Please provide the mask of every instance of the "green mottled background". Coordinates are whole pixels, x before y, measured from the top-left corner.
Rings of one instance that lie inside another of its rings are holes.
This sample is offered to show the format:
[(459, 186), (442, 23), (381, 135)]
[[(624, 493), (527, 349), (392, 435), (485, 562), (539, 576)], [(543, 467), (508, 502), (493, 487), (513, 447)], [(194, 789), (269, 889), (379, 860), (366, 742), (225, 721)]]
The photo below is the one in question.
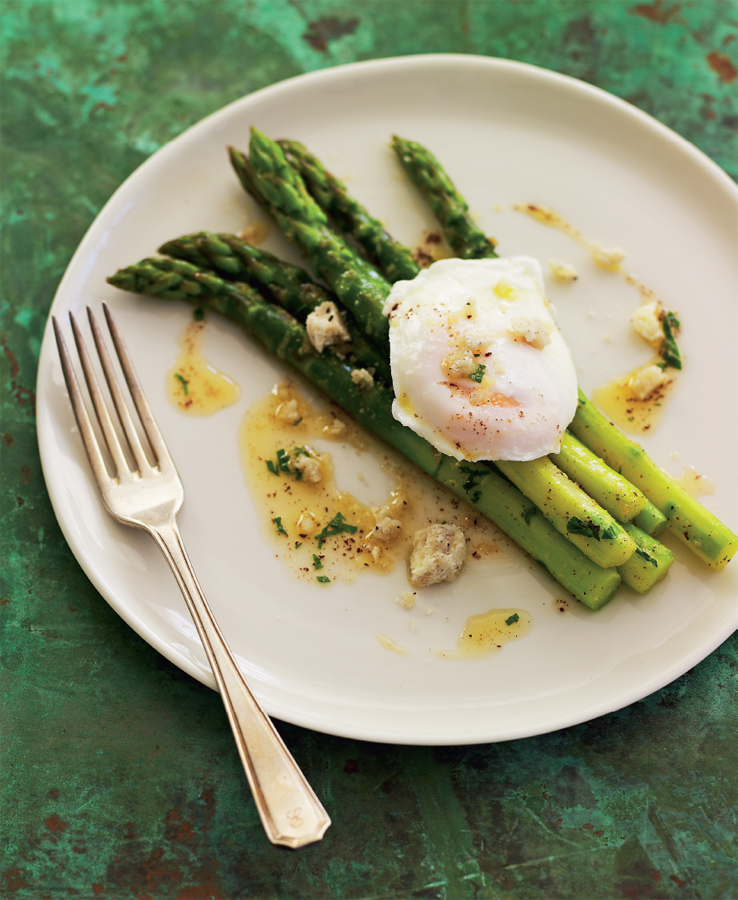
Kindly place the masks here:
[(738, 177), (738, 4), (716, 0), (634, 2), (573, 0), (59, 0), (2, 0), (2, 254), (0, 383), (2, 387), (2, 561), (0, 890), (1, 897), (222, 898), (582, 898), (733, 898), (736, 882), (735, 639), (669, 687), (623, 711), (561, 732), (506, 744), (437, 749), (374, 745), (325, 736), (283, 724), (281, 731), (334, 818), (324, 842), (294, 853), (266, 843), (237, 761), (218, 697), (166, 662), (116, 617), (81, 573), (56, 524), (41, 475), (34, 426), (34, 387), (40, 339), (54, 291), (79, 240), (114, 189), (157, 148), (207, 114), (250, 91), (303, 72), (357, 60), (425, 52), (465, 52), (522, 60), (584, 79), (637, 105), (697, 145), (734, 178)]

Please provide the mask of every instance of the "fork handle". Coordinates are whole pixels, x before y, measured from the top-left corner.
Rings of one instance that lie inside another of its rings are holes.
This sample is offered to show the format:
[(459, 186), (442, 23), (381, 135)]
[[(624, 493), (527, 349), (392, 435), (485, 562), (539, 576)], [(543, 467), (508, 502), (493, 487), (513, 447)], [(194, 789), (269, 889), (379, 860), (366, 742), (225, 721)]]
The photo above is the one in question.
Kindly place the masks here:
[(172, 521), (149, 529), (171, 568), (182, 592), (204, 647), (226, 710), (257, 809), (268, 837), (272, 843), (295, 848), (320, 840), (332, 822), (273, 725), (250, 690), (214, 618), (194, 572), (176, 523)]

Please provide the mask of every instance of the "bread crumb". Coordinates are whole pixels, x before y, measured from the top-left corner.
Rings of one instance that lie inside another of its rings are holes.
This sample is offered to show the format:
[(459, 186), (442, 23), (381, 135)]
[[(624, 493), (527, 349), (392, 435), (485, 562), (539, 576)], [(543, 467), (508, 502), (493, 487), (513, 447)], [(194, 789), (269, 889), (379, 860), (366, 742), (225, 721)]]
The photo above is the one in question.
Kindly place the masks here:
[(374, 379), (371, 373), (365, 369), (360, 368), (358, 369), (352, 369), (351, 376), (352, 382), (361, 389), (365, 389), (373, 387), (374, 383)]
[(626, 256), (625, 252), (619, 248), (607, 249), (595, 242), (591, 242), (590, 246), (595, 263), (602, 268), (615, 272), (620, 270), (620, 267)]
[(275, 411), (275, 416), (290, 424), (296, 424), (300, 418), (300, 414), (298, 409), (297, 402), (294, 398), (279, 405)]
[(425, 615), (428, 616), (432, 615), (435, 611), (435, 607), (428, 607), (425, 611)]
[(466, 539), (462, 530), (457, 525), (437, 523), (415, 533), (413, 537), (413, 549), (409, 564), (410, 569), (409, 578), (411, 585), (416, 588), (443, 582), (451, 582), (456, 578), (466, 559)]
[(664, 337), (662, 325), (663, 309), (659, 301), (652, 301), (636, 309), (630, 316), (630, 321), (633, 329), (651, 345), (659, 346)]
[(331, 301), (324, 301), (307, 316), (306, 323), (307, 332), (311, 343), (320, 354), (327, 347), (348, 342), (352, 339), (335, 304)]
[(549, 268), (555, 281), (559, 283), (572, 283), (578, 279), (578, 274), (574, 266), (555, 259), (549, 259)]
[(396, 600), (399, 604), (401, 606), (406, 609), (414, 608), (416, 601), (417, 592), (404, 591)]
[(370, 536), (382, 541), (389, 541), (398, 534), (402, 528), (402, 524), (398, 519), (394, 518), (382, 511), (377, 516), (375, 526)]
[(657, 388), (669, 380), (669, 376), (657, 365), (649, 365), (642, 369), (629, 379), (628, 384), (637, 399), (644, 400)]
[(344, 422), (338, 418), (334, 418), (330, 424), (325, 426), (323, 430), (325, 434), (332, 436), (339, 436), (346, 430), (346, 426)]
[(512, 320), (511, 325), (512, 330), (515, 336), (522, 337), (525, 341), (536, 349), (541, 350), (551, 342), (550, 333), (553, 327), (549, 324), (540, 320), (524, 317), (517, 317)]
[(316, 484), (322, 481), (322, 464), (320, 458), (315, 456), (298, 454), (291, 461), (291, 467), (296, 471), (301, 473), (304, 480), (309, 483)]

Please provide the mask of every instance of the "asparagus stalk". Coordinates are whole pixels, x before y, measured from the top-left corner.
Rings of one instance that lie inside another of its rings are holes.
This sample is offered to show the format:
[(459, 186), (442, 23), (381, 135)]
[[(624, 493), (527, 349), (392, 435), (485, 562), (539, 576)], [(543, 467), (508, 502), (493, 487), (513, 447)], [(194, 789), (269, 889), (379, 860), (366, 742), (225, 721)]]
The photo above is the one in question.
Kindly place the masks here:
[[(666, 516), (668, 529), (712, 568), (723, 568), (738, 549), (738, 537), (700, 504), (680, 488), (650, 459), (642, 448), (628, 439), (601, 414), (580, 390), (580, 404), (569, 429), (581, 442), (641, 490), (652, 504), (638, 514), (634, 522), (652, 535), (659, 533), (663, 525), (656, 509)], [(412, 180), (417, 184), (439, 220), (449, 242), (461, 257), (496, 256), (494, 249), (488, 250), (476, 235), (471, 235), (467, 242), (464, 229), (456, 226), (457, 218), (468, 208), (434, 156), (419, 144), (395, 138), (392, 143)], [(440, 192), (439, 200), (432, 197), (435, 190)]]
[(551, 454), (549, 458), (590, 496), (595, 500), (616, 519), (622, 522), (629, 522), (646, 507), (649, 502), (643, 493), (605, 463), (576, 438), (568, 432), (562, 437), (562, 446), (559, 453)]
[(640, 594), (645, 594), (660, 581), (665, 577), (674, 560), (673, 554), (665, 547), (646, 533), (631, 523), (625, 523), (624, 528), (637, 545), (637, 549), (624, 565), (618, 567), (618, 571), (624, 583)]
[(381, 222), (375, 218), (351, 195), (341, 181), (325, 169), (321, 162), (297, 141), (283, 140), (278, 142), (287, 160), (301, 175), (309, 191), (319, 205), (333, 220), (341, 231), (351, 234), (365, 251), (370, 259), (390, 282), (414, 278), (419, 271), (419, 267), (408, 248), (393, 239), (384, 228)]
[(329, 284), (344, 305), (351, 310), (365, 333), (381, 347), (386, 345), (388, 338), (388, 321), (382, 310), (383, 303), (390, 288), (389, 284), (375, 268), (360, 258), (330, 229), (326, 216), (308, 193), (301, 178), (287, 162), (280, 148), (255, 129), (251, 129), (250, 158), (233, 148), (229, 148), (231, 162), (244, 188), (255, 196), (273, 216), (287, 237), (298, 244), (306, 255), (315, 273)]
[(645, 507), (632, 520), (633, 524), (652, 537), (656, 537), (662, 533), (666, 527), (667, 523), (666, 516), (649, 500)]
[(308, 340), (304, 326), (287, 312), (265, 301), (257, 291), (247, 285), (230, 283), (183, 261), (146, 259), (115, 274), (107, 281), (122, 289), (170, 299), (186, 299), (226, 315), (238, 322), (277, 356), (289, 363), (364, 425), (492, 521), (546, 569), (567, 590), (590, 609), (599, 609), (612, 599), (621, 581), (617, 569), (598, 567), (556, 531), (543, 516), (537, 515), (527, 499), (511, 484), (485, 465), (460, 462), (439, 453), (421, 437), (395, 420), (391, 411), (393, 396), (392, 391), (377, 382), (370, 390), (358, 388), (351, 379), (352, 365), (335, 357), (315, 353)]
[(610, 465), (623, 473), (630, 481), (639, 486), (652, 503), (667, 517), (667, 529), (711, 567), (721, 570), (738, 550), (738, 537), (703, 506), (672, 481), (666, 473), (651, 460), (640, 446), (626, 437), (599, 412), (594, 405), (580, 392), (578, 408), (570, 428), (577, 437)]
[[(184, 236), (166, 243), (159, 248), (159, 252), (191, 263), (206, 271), (212, 269), (228, 280), (245, 281), (253, 286), (266, 289), (283, 308), (302, 321), (322, 303), (336, 300), (336, 296), (312, 280), (302, 268), (285, 262), (272, 254), (253, 246), (233, 235), (202, 232)], [(391, 372), (387, 357), (364, 334), (350, 311), (343, 310), (344, 322), (351, 336), (349, 358), (366, 367), (373, 369), (376, 376), (391, 384)]]
[(411, 180), (420, 191), (441, 225), (447, 240), (456, 255), (465, 259), (488, 258), (497, 256), (494, 245), (473, 220), (466, 202), (457, 190), (434, 155), (420, 144), (393, 135), (392, 146)]

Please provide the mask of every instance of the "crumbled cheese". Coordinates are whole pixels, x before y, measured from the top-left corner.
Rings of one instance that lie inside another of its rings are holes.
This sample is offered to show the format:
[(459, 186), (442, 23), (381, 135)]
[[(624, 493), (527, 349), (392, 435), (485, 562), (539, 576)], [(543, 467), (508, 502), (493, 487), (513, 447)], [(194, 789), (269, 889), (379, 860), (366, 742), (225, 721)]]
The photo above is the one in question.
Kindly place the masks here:
[(551, 325), (540, 320), (522, 317), (518, 317), (513, 319), (511, 323), (513, 334), (516, 336), (522, 337), (525, 341), (536, 349), (541, 350), (550, 343), (550, 337)]
[(657, 388), (669, 380), (669, 376), (657, 365), (650, 365), (642, 369), (629, 379), (628, 384), (637, 399), (644, 400)]
[(371, 373), (365, 369), (360, 368), (358, 369), (352, 369), (351, 376), (352, 382), (361, 389), (374, 387), (374, 379)]
[(325, 301), (307, 316), (306, 323), (308, 336), (315, 349), (320, 353), (328, 346), (348, 342), (352, 339), (335, 304), (330, 301)]
[(452, 378), (467, 377), (473, 374), (477, 371), (479, 365), (471, 350), (462, 349), (458, 349), (447, 355), (442, 362), (442, 371)]
[(658, 301), (653, 301), (640, 307), (631, 314), (630, 319), (631, 324), (634, 330), (649, 343), (653, 345), (659, 345), (664, 337), (661, 321), (663, 315), (663, 311), (661, 305)]
[(300, 414), (298, 408), (296, 399), (292, 399), (279, 405), (275, 412), (275, 416), (285, 421), (290, 424), (295, 424), (300, 418)]
[(595, 263), (601, 267), (611, 271), (618, 271), (622, 262), (624, 261), (626, 254), (622, 249), (618, 248), (607, 249), (594, 242), (590, 244)]
[(389, 541), (401, 531), (402, 527), (402, 523), (397, 519), (385, 513), (381, 513), (377, 516), (375, 528), (372, 532), (372, 536), (378, 540)]
[(326, 434), (333, 436), (339, 436), (346, 430), (346, 426), (344, 422), (338, 418), (334, 418), (330, 424), (325, 426), (323, 430)]
[(561, 283), (572, 283), (578, 279), (578, 274), (574, 266), (555, 259), (549, 259), (549, 268), (555, 281)]
[(428, 616), (432, 615), (435, 611), (435, 607), (428, 607), (425, 611), (425, 615)]
[(322, 464), (319, 457), (302, 455), (297, 455), (291, 462), (291, 467), (296, 471), (301, 473), (304, 480), (309, 483), (318, 484), (322, 479)]
[(413, 549), (410, 559), (410, 570), (409, 579), (412, 587), (421, 587), (442, 582), (451, 582), (456, 578), (466, 559), (466, 538), (461, 529), (452, 524), (434, 524), (415, 533), (413, 537)]
[(404, 591), (397, 599), (398, 604), (406, 609), (410, 609), (415, 606), (416, 600), (417, 592)]

